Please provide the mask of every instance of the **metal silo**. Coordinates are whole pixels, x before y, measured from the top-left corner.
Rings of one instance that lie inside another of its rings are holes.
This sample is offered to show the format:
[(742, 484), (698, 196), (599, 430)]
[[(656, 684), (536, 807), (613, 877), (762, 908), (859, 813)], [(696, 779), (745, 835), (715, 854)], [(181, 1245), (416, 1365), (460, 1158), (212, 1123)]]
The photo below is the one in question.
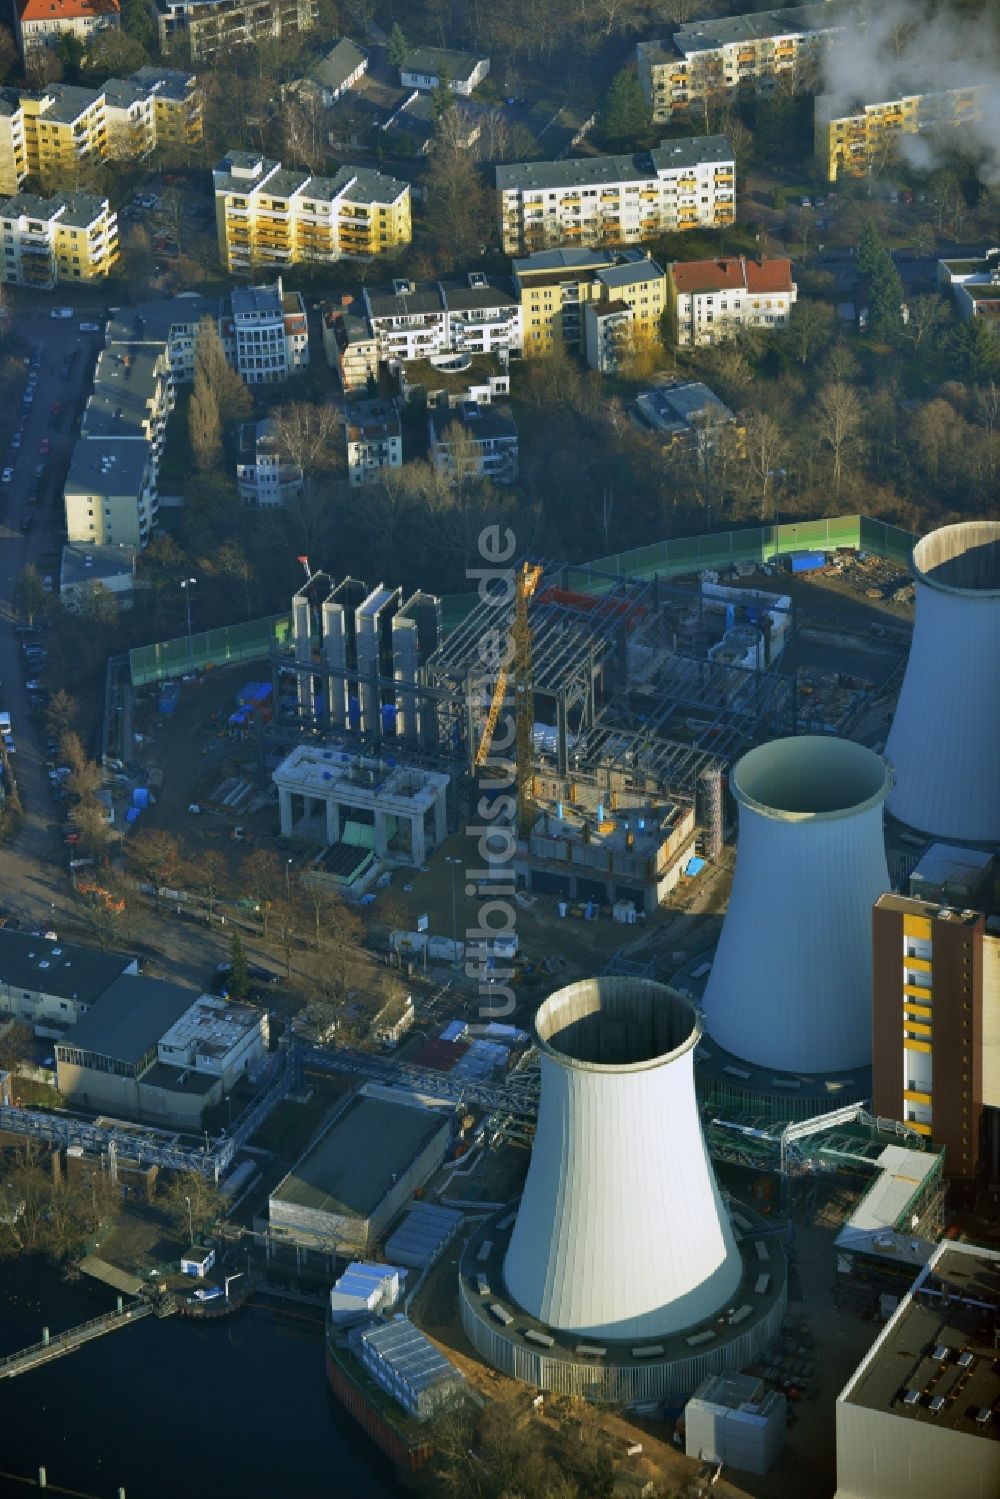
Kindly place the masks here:
[(731, 897), (703, 999), (707, 1034), (735, 1057), (779, 1071), (834, 1072), (871, 1065), (872, 908), (876, 898), (890, 887), (884, 848), (882, 806), (892, 782), (885, 760), (864, 746), (832, 737), (802, 736), (768, 742), (740, 758), (730, 774), (730, 787), (740, 807), (737, 858)]
[(541, 1062), (541, 1098), (530, 1167), (504, 1263), (506, 1287), (515, 1303), (547, 1327), (618, 1340), (664, 1336), (716, 1315), (741, 1284), (741, 1259), (708, 1156), (696, 1105), (692, 1057), (702, 1031), (694, 1005), (674, 991), (649, 979), (601, 978), (572, 984), (551, 996), (536, 1013), (536, 1030)]
[(1000, 522), (979, 521), (943, 527), (922, 538), (913, 549), (912, 566), (916, 595), (916, 615), (910, 654), (885, 753), (895, 769), (896, 782), (887, 809), (904, 823), (939, 838), (985, 842), (1000, 841)]

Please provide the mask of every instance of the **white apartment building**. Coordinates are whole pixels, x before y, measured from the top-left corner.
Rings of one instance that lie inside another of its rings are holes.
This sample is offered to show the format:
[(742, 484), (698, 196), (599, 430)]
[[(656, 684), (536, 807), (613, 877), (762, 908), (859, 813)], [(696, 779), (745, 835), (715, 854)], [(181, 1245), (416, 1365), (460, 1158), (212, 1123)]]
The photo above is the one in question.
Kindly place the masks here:
[(364, 300), (371, 331), (377, 341), (380, 360), (405, 362), (447, 352), (483, 353), (504, 356), (520, 352), (522, 345), (521, 306), (512, 292), (490, 282), (484, 273), (472, 272), (460, 280), (417, 283), (403, 279), (394, 280), (390, 291), (364, 287)]
[(485, 408), (469, 401), (454, 409), (434, 408), (428, 414), (428, 430), (431, 462), (437, 472), (446, 474), (453, 479), (490, 478), (496, 483), (507, 484), (516, 482), (518, 474), (518, 432), (511, 408), (504, 404), (491, 404)]
[(165, 348), (173, 383), (189, 383), (194, 377), (195, 350), (200, 322), (208, 316), (216, 323), (228, 362), (246, 383), (280, 382), (307, 368), (309, 358), (308, 329), (305, 305), (300, 292), (285, 292), (280, 276), (273, 284), (236, 289), (224, 298), (206, 298), (194, 293), (182, 293), (173, 298), (148, 302), (121, 309), (108, 324), (106, 336), (109, 345), (119, 342)]
[(85, 47), (93, 35), (101, 30), (118, 29), (120, 25), (120, 0), (15, 0), (11, 8), (16, 40), (23, 59), (43, 47), (55, 48), (61, 36), (72, 35)]
[(237, 490), (244, 503), (259, 508), (280, 506), (303, 493), (303, 474), (300, 466), (282, 458), (276, 423), (266, 419), (260, 422), (243, 424), (240, 429), (239, 454), (236, 470)]
[(377, 480), (384, 469), (402, 467), (402, 443), (400, 418), (397, 409), (388, 402), (373, 400), (352, 404), (346, 408), (345, 434), (349, 482), (357, 488)]
[(677, 347), (704, 347), (719, 343), (746, 326), (772, 332), (788, 323), (798, 290), (792, 278), (791, 261), (782, 257), (756, 260), (733, 256), (709, 261), (678, 262), (671, 265), (668, 274), (668, 294), (675, 321)]
[(266, 383), (283, 380), (305, 369), (308, 363), (308, 334), (306, 310), (300, 292), (284, 293), (280, 278), (274, 286), (235, 288), (230, 295), (230, 300), (235, 350), (235, 368), (245, 383)]
[(628, 155), (502, 165), (495, 169), (504, 253), (517, 256), (561, 245), (576, 247), (635, 245), (663, 233), (732, 224), (735, 213), (735, 170), (732, 149), (723, 135), (664, 141), (657, 149)]

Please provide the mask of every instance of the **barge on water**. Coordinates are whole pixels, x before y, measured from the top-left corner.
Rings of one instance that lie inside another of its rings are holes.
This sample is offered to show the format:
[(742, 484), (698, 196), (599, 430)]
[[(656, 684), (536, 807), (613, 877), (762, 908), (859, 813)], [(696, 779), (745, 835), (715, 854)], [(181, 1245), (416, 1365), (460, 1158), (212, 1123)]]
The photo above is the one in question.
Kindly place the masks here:
[(466, 1395), (468, 1388), (463, 1374), (404, 1316), (398, 1315), (387, 1320), (374, 1320), (345, 1332), (335, 1325), (328, 1311), (325, 1340), (327, 1380), (339, 1401), (381, 1450), (403, 1471), (414, 1472), (429, 1460), (432, 1449), (427, 1430), (428, 1420)]

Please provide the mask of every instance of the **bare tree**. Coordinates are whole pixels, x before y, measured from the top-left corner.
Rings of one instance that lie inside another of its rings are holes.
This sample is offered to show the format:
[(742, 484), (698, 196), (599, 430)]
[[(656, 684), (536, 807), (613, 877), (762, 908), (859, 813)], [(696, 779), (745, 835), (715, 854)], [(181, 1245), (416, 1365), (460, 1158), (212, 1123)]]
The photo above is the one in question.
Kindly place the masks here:
[(342, 461), (341, 414), (337, 407), (330, 404), (316, 404), (305, 402), (291, 402), (276, 408), (272, 415), (280, 453), (301, 470), (304, 477), (309, 478), (320, 472), (326, 472), (339, 466)]
[(843, 382), (837, 381), (824, 386), (819, 393), (816, 403), (816, 424), (821, 441), (830, 449), (833, 463), (833, 485), (835, 494), (839, 496), (846, 457), (859, 445), (863, 418), (863, 409), (856, 390)]
[(763, 520), (767, 513), (771, 480), (785, 450), (785, 436), (777, 421), (766, 411), (748, 411), (743, 417), (748, 471), (760, 491), (760, 515)]

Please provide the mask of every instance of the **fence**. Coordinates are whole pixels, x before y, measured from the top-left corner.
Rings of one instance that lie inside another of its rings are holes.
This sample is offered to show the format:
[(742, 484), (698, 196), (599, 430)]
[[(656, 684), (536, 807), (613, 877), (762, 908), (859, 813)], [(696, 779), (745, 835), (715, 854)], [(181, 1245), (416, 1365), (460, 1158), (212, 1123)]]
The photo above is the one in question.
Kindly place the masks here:
[(215, 667), (269, 657), (272, 644), (286, 645), (291, 639), (291, 615), (285, 613), (191, 634), (190, 642), (187, 636), (132, 649), (128, 655), (133, 688), (183, 675), (190, 670), (209, 670)]
[[(759, 563), (800, 550), (831, 550), (842, 546), (868, 551), (907, 565), (917, 536), (888, 524), (856, 514), (809, 521), (805, 520), (666, 540), (578, 565), (570, 570), (573, 589), (601, 591), (609, 585), (602, 577), (589, 577), (582, 569), (588, 568), (597, 573), (636, 578), (668, 577), (745, 562)], [(283, 614), (193, 634), (190, 643), (186, 637), (131, 650), (130, 665), (133, 688), (182, 674), (186, 671), (269, 657), (271, 644), (290, 644), (291, 615)], [(448, 595), (442, 599), (443, 628), (446, 634), (466, 617), (477, 601), (475, 593)]]

